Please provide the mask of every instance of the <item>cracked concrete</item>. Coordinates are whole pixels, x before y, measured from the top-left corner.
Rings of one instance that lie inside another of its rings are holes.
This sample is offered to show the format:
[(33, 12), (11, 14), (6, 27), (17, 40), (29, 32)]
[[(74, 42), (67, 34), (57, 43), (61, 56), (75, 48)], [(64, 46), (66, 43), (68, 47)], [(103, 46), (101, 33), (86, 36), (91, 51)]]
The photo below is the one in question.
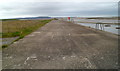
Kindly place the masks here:
[[(22, 39), (16, 42), (19, 42), (14, 44), (14, 43), (7, 48), (3, 49), (3, 69), (117, 69), (118, 65), (118, 58), (117, 56), (118, 52), (117, 47), (118, 49), (118, 36), (113, 34), (101, 31), (97, 31), (91, 28), (85, 27), (80, 25), (67, 22), (59, 20), (54, 20), (52, 21), (41, 28)], [(11, 57), (13, 58), (8, 58)]]

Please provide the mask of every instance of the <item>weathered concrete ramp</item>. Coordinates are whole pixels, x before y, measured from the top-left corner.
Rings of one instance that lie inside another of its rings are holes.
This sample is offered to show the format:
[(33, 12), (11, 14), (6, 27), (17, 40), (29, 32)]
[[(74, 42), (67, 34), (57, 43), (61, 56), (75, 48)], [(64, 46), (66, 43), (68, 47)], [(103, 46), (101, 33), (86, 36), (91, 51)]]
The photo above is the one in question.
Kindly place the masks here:
[(117, 55), (118, 39), (117, 35), (112, 34), (110, 33), (99, 31), (97, 31), (93, 29), (85, 27), (79, 25), (66, 22), (58, 20), (54, 20), (52, 21), (36, 31), (22, 39), (16, 42), (7, 48), (5, 49), (3, 49), (3, 69), (104, 69), (102, 68), (106, 69), (111, 68), (109, 69), (117, 68), (118, 61), (117, 59)]

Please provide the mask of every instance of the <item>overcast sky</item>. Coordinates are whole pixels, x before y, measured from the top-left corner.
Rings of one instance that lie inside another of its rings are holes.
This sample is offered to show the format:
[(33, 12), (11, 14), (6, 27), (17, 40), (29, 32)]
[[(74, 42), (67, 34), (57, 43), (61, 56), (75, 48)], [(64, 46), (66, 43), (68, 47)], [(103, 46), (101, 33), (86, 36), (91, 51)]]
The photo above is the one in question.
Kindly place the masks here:
[(75, 16), (80, 17), (88, 17), (105, 16), (117, 16), (118, 12), (118, 0), (99, 0), (101, 1), (97, 0), (23, 0), (25, 1), (19, 0), (0, 0), (0, 17), (1, 19), (8, 18), (26, 17), (45, 16), (72, 16), (77, 17)]

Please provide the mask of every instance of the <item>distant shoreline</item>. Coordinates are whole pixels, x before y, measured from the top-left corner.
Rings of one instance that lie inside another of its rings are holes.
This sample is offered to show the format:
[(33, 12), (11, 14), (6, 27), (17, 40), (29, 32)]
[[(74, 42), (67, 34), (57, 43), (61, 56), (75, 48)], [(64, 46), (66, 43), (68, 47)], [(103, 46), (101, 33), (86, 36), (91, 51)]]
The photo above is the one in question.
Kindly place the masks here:
[[(108, 22), (110, 23), (106, 22), (99, 22), (102, 24), (109, 24), (120, 25), (119, 21), (117, 20), (120, 20), (120, 19), (117, 18), (119, 17), (91, 17), (87, 18), (89, 17), (86, 17), (82, 18), (84, 17), (80, 18), (82, 17), (78, 17), (75, 19), (80, 19), (78, 20), (83, 19), (87, 21), (81, 21), (83, 20), (77, 22), (80, 23), (93, 23), (93, 24), (97, 23), (97, 21), (101, 20), (105, 21), (103, 20), (109, 20), (107, 21), (112, 20), (116, 20), (118, 22)], [(96, 21), (90, 21), (92, 20), (98, 20)]]
[[(116, 25), (120, 25), (120, 23), (100, 23), (103, 24), (111, 24)], [(76, 22), (79, 23), (89, 23), (96, 24), (96, 22)]]
[(101, 19), (114, 20), (118, 20), (119, 19), (120, 21), (120, 17), (77, 17), (77, 18), (90, 19)]

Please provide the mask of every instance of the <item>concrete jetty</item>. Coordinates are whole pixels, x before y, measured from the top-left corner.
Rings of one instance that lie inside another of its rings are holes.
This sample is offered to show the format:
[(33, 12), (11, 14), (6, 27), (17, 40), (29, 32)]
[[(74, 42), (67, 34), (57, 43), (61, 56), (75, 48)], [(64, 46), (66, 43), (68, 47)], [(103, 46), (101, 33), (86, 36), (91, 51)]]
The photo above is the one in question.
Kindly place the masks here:
[(41, 28), (23, 38), (18, 41), (13, 43), (13, 44), (6, 48), (2, 50), (3, 60), (3, 69), (117, 69), (118, 67), (118, 36), (107, 32), (101, 31), (97, 31), (94, 29), (90, 28), (64, 21), (60, 20), (53, 20)]

